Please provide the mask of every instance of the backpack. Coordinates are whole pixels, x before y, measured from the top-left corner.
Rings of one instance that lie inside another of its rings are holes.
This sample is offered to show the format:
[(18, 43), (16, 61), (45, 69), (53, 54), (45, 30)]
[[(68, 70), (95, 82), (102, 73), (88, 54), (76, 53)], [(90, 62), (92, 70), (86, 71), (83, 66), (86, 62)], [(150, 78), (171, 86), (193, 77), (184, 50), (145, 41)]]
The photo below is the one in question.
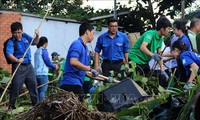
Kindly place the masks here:
[[(7, 44), (10, 39), (14, 42), (14, 53), (16, 51), (17, 47), (17, 41), (16, 40), (12, 40), (12, 38), (7, 39), (4, 43), (3, 52), (7, 62), (7, 64), (12, 64), (12, 60), (11, 62), (10, 59), (7, 57), (6, 52), (6, 48)], [(28, 41), (28, 36), (27, 35), (23, 33), (22, 36), (23, 37), (25, 37)]]

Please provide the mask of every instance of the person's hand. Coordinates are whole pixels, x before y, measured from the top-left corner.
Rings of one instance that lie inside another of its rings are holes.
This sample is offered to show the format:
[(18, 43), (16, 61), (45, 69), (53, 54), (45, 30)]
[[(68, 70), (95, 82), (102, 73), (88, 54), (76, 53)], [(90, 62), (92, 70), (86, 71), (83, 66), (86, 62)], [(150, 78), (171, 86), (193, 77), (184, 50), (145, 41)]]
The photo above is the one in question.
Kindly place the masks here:
[(109, 79), (105, 80), (110, 83), (114, 82), (114, 78), (113, 77), (109, 77)]
[(159, 62), (160, 61), (162, 57), (158, 54), (156, 53), (154, 53), (152, 57), (155, 61)]
[(17, 63), (21, 63), (25, 60), (22, 58), (18, 59), (17, 58)]
[(36, 29), (35, 32), (36, 36), (39, 36), (39, 29)]
[(94, 70), (99, 71), (99, 66), (98, 65), (96, 66), (95, 64), (94, 69)]
[(166, 81), (170, 78), (169, 77), (165, 71), (161, 71), (161, 75), (164, 76)]
[(190, 89), (196, 85), (193, 83), (187, 82), (184, 86), (183, 88), (187, 90)]
[(89, 71), (91, 72), (93, 77), (97, 77), (99, 74), (96, 70), (92, 69)]
[(54, 69), (58, 70), (59, 68), (58, 64), (53, 64), (57, 67)]

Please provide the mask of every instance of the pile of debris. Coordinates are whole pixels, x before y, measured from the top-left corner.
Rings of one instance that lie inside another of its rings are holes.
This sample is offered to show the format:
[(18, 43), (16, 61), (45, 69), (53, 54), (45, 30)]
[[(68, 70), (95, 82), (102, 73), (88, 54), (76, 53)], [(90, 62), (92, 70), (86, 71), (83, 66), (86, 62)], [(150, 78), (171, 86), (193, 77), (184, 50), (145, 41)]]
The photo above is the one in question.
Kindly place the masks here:
[(53, 93), (40, 103), (30, 110), (16, 117), (16, 120), (51, 120), (49, 119), (58, 120), (116, 120), (116, 119), (112, 113), (98, 112), (100, 111), (94, 110), (88, 110), (86, 106), (85, 106), (80, 102), (79, 101), (77, 96), (75, 96), (72, 92), (62, 91), (64, 90), (60, 90), (56, 93)]

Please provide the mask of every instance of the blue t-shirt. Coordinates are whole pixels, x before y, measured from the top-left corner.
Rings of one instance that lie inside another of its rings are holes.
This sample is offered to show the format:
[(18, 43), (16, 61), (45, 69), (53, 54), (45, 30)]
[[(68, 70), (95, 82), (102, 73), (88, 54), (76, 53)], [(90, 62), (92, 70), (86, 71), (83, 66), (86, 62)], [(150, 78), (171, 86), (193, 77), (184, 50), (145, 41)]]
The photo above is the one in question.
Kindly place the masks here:
[(41, 47), (37, 49), (34, 55), (34, 60), (35, 64), (34, 62), (34, 67), (36, 75), (48, 75), (49, 68), (47, 67), (51, 67), (53, 70), (57, 67), (50, 61), (49, 55), (48, 57), (48, 52), (46, 48)]
[(105, 59), (107, 60), (111, 60), (115, 61), (116, 60), (120, 60), (124, 59), (124, 53), (128, 53), (129, 51), (129, 41), (127, 36), (123, 33), (118, 31), (115, 37), (113, 38), (112, 38), (109, 36), (109, 32), (107, 32), (98, 37), (97, 44), (96, 42), (95, 52), (96, 52), (100, 53), (102, 49), (102, 56), (101, 56), (105, 61)]
[(181, 38), (177, 39), (180, 40), (185, 43), (188, 47), (188, 50), (191, 51), (192, 51), (192, 46), (190, 41), (186, 35), (184, 34)]
[[(22, 58), (25, 52), (32, 40), (32, 37), (25, 33), (22, 33), (22, 36), (21, 41), (18, 40), (14, 38), (14, 36), (11, 37), (8, 42), (6, 48), (6, 54), (7, 56), (11, 54), (13, 54), (17, 59)], [(24, 60), (22, 64), (27, 64), (31, 63), (31, 50), (29, 49), (25, 57), (24, 56)], [(16, 45), (17, 49), (16, 47), (14, 51), (14, 41), (16, 42)], [(35, 45), (34, 41), (32, 44), (33, 45)]]
[[(183, 51), (180, 56), (180, 60), (181, 60), (184, 67), (186, 71), (186, 75), (189, 76), (191, 72), (190, 69), (190, 65), (193, 63), (195, 63), (200, 67), (200, 55), (194, 52), (190, 51)], [(200, 69), (198, 70), (198, 74), (200, 74)]]
[(70, 64), (70, 59), (73, 58), (77, 58), (79, 62), (80, 62), (85, 65), (88, 66), (90, 65), (90, 57), (88, 49), (86, 45), (84, 44), (82, 39), (80, 38), (79, 37), (77, 41), (76, 39), (71, 45), (68, 51), (67, 58), (66, 56), (66, 61), (65, 65), (64, 74), (63, 78), (60, 83), (60, 86), (65, 85), (77, 85), (82, 86), (84, 82), (84, 80), (86, 73), (84, 70), (81, 70), (76, 68)]

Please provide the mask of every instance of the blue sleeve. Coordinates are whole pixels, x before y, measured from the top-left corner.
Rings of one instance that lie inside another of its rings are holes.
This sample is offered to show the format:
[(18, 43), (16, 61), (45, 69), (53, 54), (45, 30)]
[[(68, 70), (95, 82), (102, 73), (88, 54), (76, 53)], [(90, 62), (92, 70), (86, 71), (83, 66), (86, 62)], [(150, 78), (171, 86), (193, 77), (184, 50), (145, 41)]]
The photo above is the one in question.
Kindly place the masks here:
[(184, 67), (190, 67), (191, 64), (195, 62), (188, 56), (186, 55), (181, 55), (180, 58)]
[[(27, 33), (23, 33), (22, 36), (24, 38), (28, 40), (29, 42), (30, 44), (33, 38), (29, 35)], [(33, 40), (33, 43), (30, 45), (36, 45), (36, 44)]]
[(96, 52), (100, 53), (102, 48), (102, 40), (101, 42), (102, 37), (100, 37), (102, 36), (98, 37), (95, 49), (95, 53)]
[(46, 49), (42, 49), (42, 57), (44, 61), (44, 63), (45, 63), (47, 67), (51, 67), (53, 69), (57, 68), (56, 67), (50, 60), (49, 56), (48, 55), (48, 51)]
[(14, 42), (10, 39), (7, 43), (6, 50), (6, 54), (7, 56), (11, 54), (14, 54)]
[(130, 48), (130, 46), (128, 36), (124, 34), (124, 42), (123, 51), (124, 53), (128, 53)]
[(69, 53), (70, 56), (68, 57), (73, 58), (77, 58), (78, 59), (80, 55), (81, 51), (80, 47), (81, 49), (81, 47), (79, 43), (75, 42), (70, 46)]

